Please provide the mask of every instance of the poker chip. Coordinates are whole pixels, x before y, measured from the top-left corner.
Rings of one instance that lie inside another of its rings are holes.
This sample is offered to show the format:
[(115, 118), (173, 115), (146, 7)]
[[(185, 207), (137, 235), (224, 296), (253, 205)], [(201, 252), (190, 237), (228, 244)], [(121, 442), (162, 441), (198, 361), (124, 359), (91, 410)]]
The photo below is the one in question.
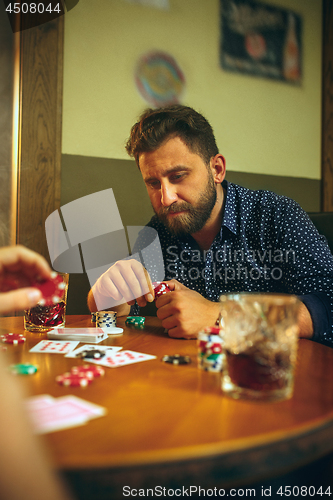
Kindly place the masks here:
[(96, 317), (109, 317), (116, 318), (117, 313), (114, 311), (105, 310), (102, 310), (95, 312)]
[(86, 374), (74, 373), (67, 372), (62, 375), (56, 377), (56, 382), (60, 385), (67, 387), (85, 387), (89, 385), (92, 381), (94, 377), (88, 376)]
[(221, 372), (223, 365), (223, 342), (222, 338), (219, 334), (221, 330), (217, 327), (206, 327), (204, 330), (199, 332), (197, 343), (198, 351), (198, 367), (203, 370), (211, 372)]
[(84, 350), (78, 353), (76, 356), (80, 358), (87, 359), (99, 359), (105, 356), (105, 351), (103, 351), (96, 349), (91, 349), (89, 350)]
[(220, 329), (219, 327), (215, 326), (211, 327), (205, 327), (204, 329), (204, 333), (214, 335), (219, 335), (221, 330)]
[(166, 283), (162, 282), (153, 282), (152, 284), (154, 288), (155, 296), (155, 300), (161, 296), (171, 291), (169, 287)]
[(26, 341), (26, 336), (25, 338), (23, 334), (19, 334), (9, 333), (1, 336), (1, 341), (4, 343), (11, 344), (15, 345), (23, 343)]
[(109, 328), (116, 327), (117, 313), (113, 311), (99, 311), (95, 313), (96, 325), (97, 327), (102, 328)]
[(10, 371), (14, 374), (27, 375), (31, 375), (36, 373), (38, 369), (39, 368), (35, 365), (25, 363), (23, 364), (15, 364), (10, 366)]
[(167, 355), (163, 356), (162, 361), (168, 363), (176, 365), (183, 365), (191, 363), (191, 359), (189, 356), (176, 354), (174, 355)]
[(103, 368), (99, 366), (93, 365), (85, 365), (81, 366), (77, 366), (73, 367), (72, 366), (71, 373), (76, 374), (86, 374), (86, 376), (93, 378), (104, 376), (105, 372)]
[(136, 325), (144, 325), (145, 323), (145, 317), (139, 316), (128, 316), (126, 319), (125, 323), (127, 324)]
[(39, 302), (39, 305), (44, 306), (48, 306), (56, 304), (60, 302), (64, 295), (65, 290), (67, 285), (63, 280), (62, 276), (56, 273), (52, 273), (52, 278), (45, 280), (37, 280), (30, 285), (40, 290), (42, 294), (42, 298)]
[(205, 371), (212, 372), (221, 372), (221, 371), (223, 367), (223, 361), (217, 356), (219, 355), (213, 355), (209, 358), (202, 358), (198, 360), (199, 364), (199, 368), (200, 368)]

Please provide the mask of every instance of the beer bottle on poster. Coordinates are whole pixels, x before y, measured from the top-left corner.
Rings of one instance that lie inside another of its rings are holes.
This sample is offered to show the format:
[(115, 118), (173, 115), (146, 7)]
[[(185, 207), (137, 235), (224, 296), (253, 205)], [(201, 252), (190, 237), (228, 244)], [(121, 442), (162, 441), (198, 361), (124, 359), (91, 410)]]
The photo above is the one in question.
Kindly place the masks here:
[(295, 18), (293, 14), (289, 12), (288, 19), (288, 26), (285, 43), (283, 57), (283, 74), (286, 80), (293, 81), (298, 81), (300, 77), (300, 72), (299, 47), (296, 34), (296, 27)]

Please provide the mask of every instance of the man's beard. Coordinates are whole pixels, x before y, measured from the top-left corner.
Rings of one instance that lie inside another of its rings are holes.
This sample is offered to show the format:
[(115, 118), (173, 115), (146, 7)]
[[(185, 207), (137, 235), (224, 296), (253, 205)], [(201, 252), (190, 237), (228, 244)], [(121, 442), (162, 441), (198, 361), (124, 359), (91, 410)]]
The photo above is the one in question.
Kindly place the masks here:
[[(174, 203), (168, 207), (163, 207), (158, 211), (155, 210), (156, 215), (171, 233), (177, 236), (196, 233), (202, 229), (208, 220), (215, 205), (217, 197), (216, 189), (213, 177), (209, 171), (209, 177), (206, 188), (200, 195), (197, 204), (194, 206), (187, 202)], [(185, 213), (172, 217), (168, 217), (168, 213), (175, 213), (185, 211)]]

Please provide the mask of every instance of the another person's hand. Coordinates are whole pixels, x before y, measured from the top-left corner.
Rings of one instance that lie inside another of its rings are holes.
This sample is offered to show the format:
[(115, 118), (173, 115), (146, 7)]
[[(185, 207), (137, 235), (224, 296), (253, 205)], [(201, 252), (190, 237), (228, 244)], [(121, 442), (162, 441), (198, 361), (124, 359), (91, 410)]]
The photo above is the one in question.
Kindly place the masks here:
[(4, 314), (33, 307), (38, 303), (41, 298), (41, 292), (32, 286), (36, 279), (41, 278), (47, 279), (51, 277), (52, 271), (47, 262), (41, 255), (20, 245), (5, 247), (0, 248), (0, 314)]
[(151, 280), (148, 273), (141, 263), (134, 259), (125, 259), (117, 262), (108, 269), (96, 282), (92, 288), (88, 304), (91, 310), (95, 308), (91, 300), (91, 293), (96, 304), (99, 309), (103, 309), (112, 307), (112, 301), (115, 305), (127, 303), (129, 306), (134, 304), (136, 299), (139, 307), (144, 307), (147, 303), (154, 301), (154, 292)]
[(162, 320), (162, 326), (168, 330), (169, 337), (180, 338), (190, 339), (197, 338), (199, 331), (208, 326), (213, 326), (218, 318), (220, 309), (219, 303), (213, 302), (206, 299), (197, 292), (187, 288), (176, 280), (166, 281), (172, 292), (160, 296), (156, 301), (157, 311), (158, 318)]

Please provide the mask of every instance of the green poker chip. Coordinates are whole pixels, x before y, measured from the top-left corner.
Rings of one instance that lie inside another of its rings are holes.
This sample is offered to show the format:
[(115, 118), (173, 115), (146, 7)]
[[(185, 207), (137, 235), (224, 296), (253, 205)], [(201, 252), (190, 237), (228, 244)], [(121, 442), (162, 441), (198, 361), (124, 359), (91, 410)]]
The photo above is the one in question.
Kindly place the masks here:
[(35, 365), (26, 363), (24, 364), (18, 364), (12, 365), (11, 364), (10, 369), (13, 374), (27, 375), (31, 375), (36, 373), (38, 369), (39, 368)]
[(145, 321), (145, 317), (137, 316), (128, 316), (126, 320), (126, 324), (140, 325), (144, 325)]

